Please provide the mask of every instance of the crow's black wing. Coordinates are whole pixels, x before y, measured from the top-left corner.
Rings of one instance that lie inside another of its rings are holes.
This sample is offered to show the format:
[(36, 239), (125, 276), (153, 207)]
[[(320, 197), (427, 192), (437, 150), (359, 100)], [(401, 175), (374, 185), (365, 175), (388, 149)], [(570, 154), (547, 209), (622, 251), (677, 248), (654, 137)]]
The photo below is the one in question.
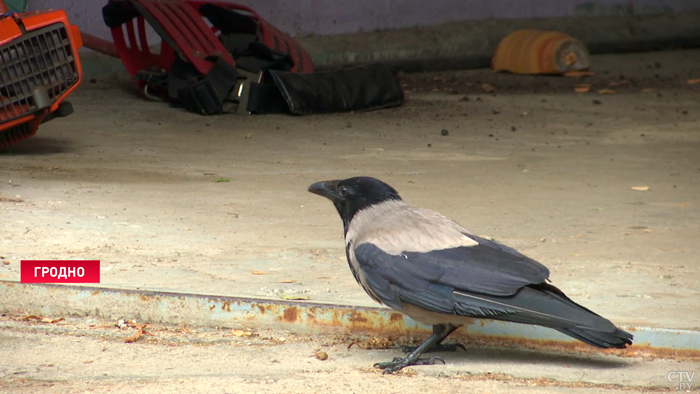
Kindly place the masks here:
[(551, 327), (594, 346), (605, 347), (622, 347), (631, 342), (631, 335), (615, 327), (612, 323), (570, 300), (556, 287), (544, 283), (549, 273), (546, 267), (512, 249), (494, 242), (474, 237), (480, 245), (432, 251), (427, 253), (405, 252), (397, 256), (386, 253), (378, 245), (363, 243), (355, 248), (355, 255), (368, 293), (385, 304), (399, 310), (407, 303), (429, 311), (445, 314), (445, 321), (449, 322), (451, 315), (487, 318)]
[(479, 243), (474, 246), (464, 246), (421, 253), (417, 252), (404, 252), (397, 256), (384, 253), (381, 246), (369, 243), (361, 244), (355, 248), (355, 255), (361, 267), (373, 271), (401, 288), (418, 289), (412, 286), (426, 287), (429, 283), (451, 287), (455, 289), (499, 296), (513, 295), (523, 286), (542, 283), (549, 277), (549, 271), (545, 266), (504, 245), (475, 236), (469, 236)]

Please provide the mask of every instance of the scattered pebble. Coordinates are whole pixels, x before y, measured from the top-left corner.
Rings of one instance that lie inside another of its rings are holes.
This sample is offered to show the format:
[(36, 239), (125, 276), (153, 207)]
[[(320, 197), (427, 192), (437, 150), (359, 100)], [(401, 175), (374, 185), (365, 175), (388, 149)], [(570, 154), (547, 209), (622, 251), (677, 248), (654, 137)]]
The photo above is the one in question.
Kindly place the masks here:
[(443, 136), (447, 136), (449, 135), (449, 131), (446, 129), (442, 129), (441, 131), (441, 135)]
[(595, 99), (591, 102), (594, 102), (592, 103), (598, 105), (602, 104), (602, 101), (598, 100), (599, 99)]
[(493, 85), (486, 83), (484, 84), (482, 84), (482, 91), (486, 93), (493, 93), (497, 90), (496, 89)]
[(322, 361), (324, 361), (328, 359), (328, 355), (326, 352), (320, 351), (316, 351), (314, 354), (314, 356), (318, 359)]

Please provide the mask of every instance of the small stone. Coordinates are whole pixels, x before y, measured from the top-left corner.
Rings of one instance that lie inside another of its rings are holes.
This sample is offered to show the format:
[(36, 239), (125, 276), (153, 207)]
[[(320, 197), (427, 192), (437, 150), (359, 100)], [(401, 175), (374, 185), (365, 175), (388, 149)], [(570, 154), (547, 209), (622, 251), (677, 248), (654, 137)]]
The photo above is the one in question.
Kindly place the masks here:
[(443, 136), (447, 136), (449, 135), (449, 131), (446, 129), (442, 129), (441, 131), (441, 135)]
[(492, 84), (484, 83), (486, 84), (482, 84), (482, 91), (486, 93), (494, 93), (496, 90), (495, 86), (491, 85)]
[(467, 95), (463, 96), (461, 99), (460, 97), (460, 101), (462, 101), (466, 102), (470, 100), (468, 96)]
[(602, 101), (598, 100), (599, 99), (595, 99), (591, 102), (594, 102), (592, 103), (598, 105), (602, 104)]
[(428, 143), (430, 144), (427, 144), (427, 147), (432, 147), (432, 144)]
[(510, 132), (514, 132), (518, 129), (514, 126), (511, 126), (510, 130), (512, 131)]
[(326, 352), (320, 351), (316, 351), (314, 354), (314, 356), (318, 359), (322, 361), (324, 361), (328, 359), (328, 355)]

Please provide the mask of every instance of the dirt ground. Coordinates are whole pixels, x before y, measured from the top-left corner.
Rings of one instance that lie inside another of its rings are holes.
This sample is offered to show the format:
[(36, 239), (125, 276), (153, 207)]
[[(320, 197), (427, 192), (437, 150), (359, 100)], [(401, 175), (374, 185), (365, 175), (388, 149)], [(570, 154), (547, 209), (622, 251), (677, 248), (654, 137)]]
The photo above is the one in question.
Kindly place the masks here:
[[(43, 125), (37, 135), (0, 153), (0, 280), (19, 280), (20, 259), (99, 259), (102, 263), (102, 286), (223, 295), (279, 298), (281, 293), (303, 293), (315, 301), (357, 305), (374, 305), (354, 281), (344, 258), (341, 221), (329, 202), (305, 191), (315, 181), (361, 175), (375, 176), (394, 186), (409, 203), (443, 212), (479, 235), (489, 236), (514, 247), (549, 266), (552, 282), (574, 299), (620, 325), (700, 329), (700, 241), (700, 85), (689, 85), (686, 80), (700, 77), (700, 51), (593, 56), (593, 76), (580, 79), (492, 74), (485, 70), (403, 75), (401, 81), (408, 95), (404, 106), (375, 112), (300, 117), (231, 115), (204, 117), (142, 99), (128, 80), (90, 79), (71, 97), (75, 114)], [(413, 382), (340, 369), (334, 374), (301, 373), (306, 382), (321, 376), (364, 385), (364, 391), (397, 391)], [(446, 393), (462, 386), (485, 392), (505, 389), (499, 381), (488, 379), (467, 382), (429, 376), (415, 388), (444, 384)], [(21, 331), (8, 326), (2, 334), (34, 351), (43, 345)], [(207, 361), (219, 354), (233, 363), (225, 348), (196, 348)], [(76, 375), (57, 373), (48, 378), (38, 372), (33, 379), (72, 380)], [(81, 380), (60, 387), (80, 392), (90, 388)], [(574, 85), (592, 84), (590, 93), (574, 93)], [(60, 335), (56, 341), (97, 341)], [(241, 383), (243, 377), (221, 379), (222, 385)], [(174, 371), (163, 389), (180, 383)], [(187, 384), (207, 376), (194, 374), (181, 379)], [(494, 85), (495, 92), (483, 93), (483, 83)], [(614, 94), (597, 94), (603, 88), (615, 90)], [(526, 381), (516, 391), (531, 391)], [(0, 390), (16, 391), (5, 384)]]
[(671, 375), (675, 382), (668, 381), (669, 371), (697, 371), (697, 361), (644, 358), (622, 358), (611, 355), (545, 351), (514, 348), (482, 348), (466, 343), (466, 351), (442, 354), (447, 364), (407, 368), (397, 375), (383, 375), (371, 365), (403, 355), (398, 349), (362, 349), (363, 342), (348, 348), (355, 338), (340, 335), (308, 337), (281, 331), (242, 332), (228, 329), (164, 328), (157, 325), (145, 329), (150, 334), (133, 343), (124, 343), (137, 332), (135, 328), (117, 329), (114, 323), (89, 319), (68, 319), (51, 325), (0, 316), (0, 393), (26, 394), (42, 392), (55, 393), (305, 393), (454, 393), (458, 392), (491, 393), (628, 393), (673, 391), (678, 384), (678, 375)]

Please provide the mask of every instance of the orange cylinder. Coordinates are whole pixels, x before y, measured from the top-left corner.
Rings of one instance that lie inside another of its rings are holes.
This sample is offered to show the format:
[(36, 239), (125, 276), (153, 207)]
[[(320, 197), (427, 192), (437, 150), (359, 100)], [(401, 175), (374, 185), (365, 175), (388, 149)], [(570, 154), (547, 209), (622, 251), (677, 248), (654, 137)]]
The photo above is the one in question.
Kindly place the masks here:
[(559, 74), (574, 70), (584, 70), (588, 68), (590, 55), (585, 45), (580, 41), (564, 33), (553, 31), (542, 31), (526, 29), (514, 32), (503, 38), (495, 50), (492, 60), (492, 70), (497, 71), (506, 71), (519, 74)]

